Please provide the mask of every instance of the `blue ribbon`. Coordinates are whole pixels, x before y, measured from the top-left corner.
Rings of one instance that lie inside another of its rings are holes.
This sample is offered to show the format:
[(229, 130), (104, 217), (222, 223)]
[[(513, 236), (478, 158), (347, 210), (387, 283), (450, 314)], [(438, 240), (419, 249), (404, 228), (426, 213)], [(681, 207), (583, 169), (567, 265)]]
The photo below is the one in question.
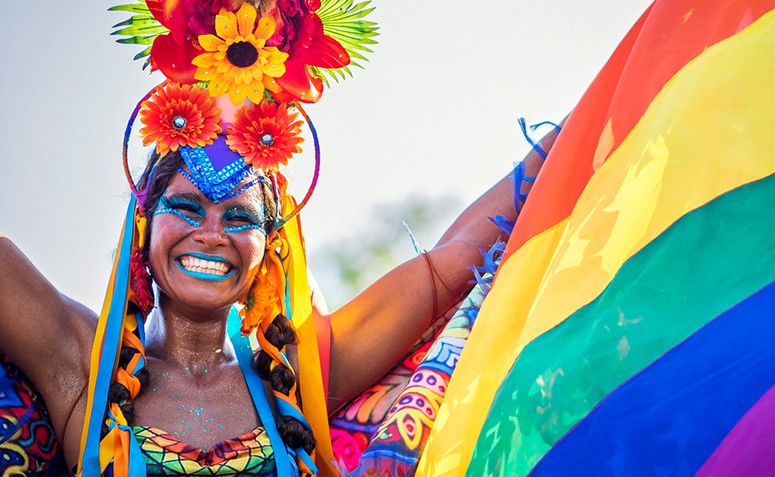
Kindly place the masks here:
[(269, 438), (272, 447), (274, 451), (278, 477), (295, 477), (299, 475), (292, 463), (292, 457), (279, 434), (273, 414), (262, 381), (250, 365), (253, 353), (248, 337), (242, 335), (240, 330), (241, 324), (241, 319), (235, 307), (232, 307), (227, 320), (227, 330), (234, 348), (237, 358), (256, 410)]

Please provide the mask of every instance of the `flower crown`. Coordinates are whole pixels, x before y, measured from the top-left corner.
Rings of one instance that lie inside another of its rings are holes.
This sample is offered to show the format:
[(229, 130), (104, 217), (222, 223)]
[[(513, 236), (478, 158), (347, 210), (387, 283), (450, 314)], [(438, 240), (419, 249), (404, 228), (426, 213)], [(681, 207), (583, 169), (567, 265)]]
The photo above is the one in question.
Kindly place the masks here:
[[(126, 151), (130, 128), (138, 112), (144, 127), (139, 132), (145, 146), (154, 144), (160, 157), (183, 148), (202, 148), (213, 144), (219, 135), (225, 135), (227, 146), (255, 168), (269, 174), (279, 174), (279, 168), (300, 151), (302, 122), (297, 112), (301, 113), (312, 131), (316, 153), (316, 169), (312, 187), (300, 206), (307, 200), (315, 183), (319, 166), (319, 149), (314, 129), (300, 103), (314, 103), (320, 99), (325, 85), (352, 75), (349, 66), (359, 66), (377, 34), (377, 25), (363, 19), (372, 9), (369, 0), (356, 4), (349, 0), (140, 0), (136, 3), (115, 6), (109, 10), (132, 12), (131, 18), (114, 26), (113, 35), (126, 36), (117, 42), (147, 45), (134, 59), (145, 59), (144, 68), (161, 71), (167, 79), (142, 99), (131, 118), (124, 144), (125, 169), (128, 173)], [(137, 193), (130, 176), (132, 190)]]

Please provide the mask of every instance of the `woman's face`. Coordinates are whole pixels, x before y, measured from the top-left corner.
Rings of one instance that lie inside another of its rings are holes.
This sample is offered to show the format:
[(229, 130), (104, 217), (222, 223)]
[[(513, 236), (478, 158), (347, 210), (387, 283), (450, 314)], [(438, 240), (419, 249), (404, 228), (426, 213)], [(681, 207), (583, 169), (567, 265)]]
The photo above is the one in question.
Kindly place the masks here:
[(160, 290), (162, 300), (169, 299), (179, 308), (195, 310), (215, 310), (230, 306), (247, 295), (265, 251), (263, 200), (258, 185), (251, 187), (237, 197), (215, 204), (205, 197), (198, 188), (180, 174), (176, 174), (161, 198), (154, 214), (149, 253), (153, 277)]

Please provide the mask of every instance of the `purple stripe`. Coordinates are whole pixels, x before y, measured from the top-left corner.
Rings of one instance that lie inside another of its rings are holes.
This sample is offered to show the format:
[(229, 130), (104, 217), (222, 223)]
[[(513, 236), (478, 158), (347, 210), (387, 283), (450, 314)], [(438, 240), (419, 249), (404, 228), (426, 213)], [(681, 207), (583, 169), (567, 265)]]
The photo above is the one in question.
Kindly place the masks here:
[(705, 463), (698, 471), (697, 476), (717, 476), (721, 475), (752, 476), (770, 475), (775, 469), (775, 404), (775, 386), (773, 386), (749, 410), (729, 433)]

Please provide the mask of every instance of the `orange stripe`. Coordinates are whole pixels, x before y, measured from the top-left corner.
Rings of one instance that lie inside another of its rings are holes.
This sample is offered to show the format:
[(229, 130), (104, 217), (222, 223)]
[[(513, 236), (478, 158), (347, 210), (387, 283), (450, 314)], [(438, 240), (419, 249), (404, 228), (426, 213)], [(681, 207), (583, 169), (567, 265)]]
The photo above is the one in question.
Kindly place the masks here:
[(534, 187), (506, 248), (506, 257), (522, 246), (528, 239), (559, 223), (569, 215), (592, 174), (631, 131), (655, 96), (680, 69), (708, 47), (742, 30), (775, 6), (775, 0), (737, 1), (723, 5), (723, 13), (719, 13), (718, 2), (657, 2), (644, 14), (630, 31), (588, 89), (566, 122)]
[[(82, 475), (84, 466), (83, 461), (84, 452), (88, 435), (90, 415), (92, 410), (98, 369), (105, 337), (106, 319), (112, 298), (116, 277), (118, 265), (118, 257), (116, 257), (113, 264), (104, 302), (101, 311), (100, 316), (95, 333), (95, 338), (90, 355), (90, 374), (88, 382), (88, 387), (87, 402), (79, 449), (78, 472), (78, 476)], [(117, 250), (121, 250), (121, 245), (124, 235), (124, 226), (122, 226), (119, 242)]]
[[(320, 359), (307, 279), (307, 271), (304, 239), (302, 234), (300, 217), (298, 215), (284, 226), (284, 231), (291, 257), (291, 261), (288, 273), (289, 286), (292, 291), (292, 305), (293, 313), (292, 320), (297, 334), (299, 345), (297, 349), (299, 361), (299, 384), (305, 417), (312, 428), (317, 442), (315, 460), (321, 477), (332, 477), (339, 474), (335, 467), (327, 415), (326, 398), (323, 392), (323, 381), (320, 364)], [(288, 204), (287, 210), (293, 209), (292, 204)]]

